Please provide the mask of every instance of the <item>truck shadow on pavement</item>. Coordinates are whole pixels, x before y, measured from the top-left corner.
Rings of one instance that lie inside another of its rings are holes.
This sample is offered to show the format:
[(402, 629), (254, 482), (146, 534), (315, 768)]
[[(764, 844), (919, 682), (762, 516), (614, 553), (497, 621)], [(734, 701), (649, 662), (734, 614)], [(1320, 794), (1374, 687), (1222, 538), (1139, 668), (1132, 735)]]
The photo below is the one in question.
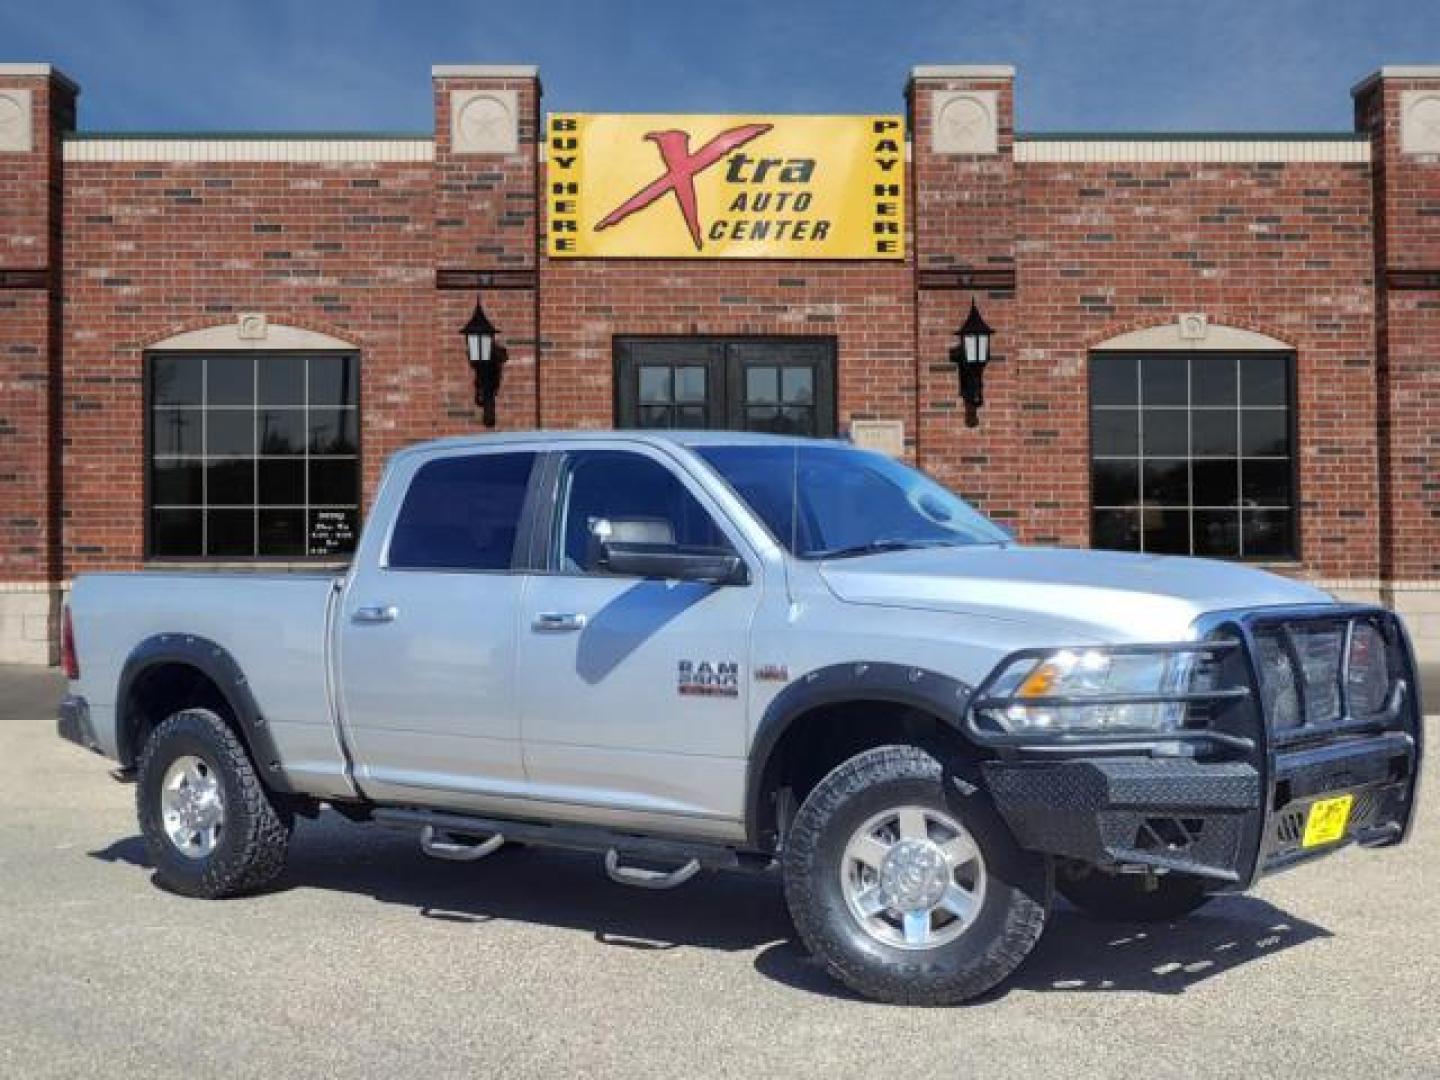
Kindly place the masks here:
[[(1170, 995), (1181, 994), (1199, 982), (1224, 975), (1238, 967), (1332, 935), (1322, 927), (1293, 917), (1257, 896), (1220, 897), (1189, 918), (1167, 924), (1108, 923), (1090, 920), (1058, 898), (1045, 934), (1029, 958), (1003, 986), (970, 1003), (973, 1008), (996, 1000), (1010, 992), (1137, 992)], [(822, 994), (843, 994), (798, 943), (792, 940), (769, 947), (754, 962), (758, 971), (783, 983)]]
[[(317, 822), (303, 821), (296, 830), (288, 867), (273, 891), (324, 890), (371, 896), (379, 902), (413, 908), (421, 917), (462, 927), (481, 927), (495, 921), (520, 922), (588, 932), (596, 942), (616, 947), (659, 951), (686, 948), (739, 952), (759, 950), (753, 968), (763, 976), (789, 986), (830, 997), (851, 998), (797, 942), (777, 876), (706, 872), (675, 892), (654, 892), (617, 885), (606, 878), (597, 855), (546, 849), (506, 848), (475, 864), (441, 862), (424, 856), (411, 836), (370, 826), (356, 826), (327, 811)], [(1325, 928), (1299, 919), (1254, 896), (1224, 896), (1184, 921), (1148, 925), (1093, 922), (1058, 899), (1046, 934), (1028, 960), (1003, 987), (971, 1004), (982, 1005), (1012, 992), (1138, 992), (1173, 995), (1242, 966), (1331, 935)], [(143, 841), (134, 835), (90, 855), (100, 860), (150, 868)], [(242, 902), (265, 902), (263, 895)]]

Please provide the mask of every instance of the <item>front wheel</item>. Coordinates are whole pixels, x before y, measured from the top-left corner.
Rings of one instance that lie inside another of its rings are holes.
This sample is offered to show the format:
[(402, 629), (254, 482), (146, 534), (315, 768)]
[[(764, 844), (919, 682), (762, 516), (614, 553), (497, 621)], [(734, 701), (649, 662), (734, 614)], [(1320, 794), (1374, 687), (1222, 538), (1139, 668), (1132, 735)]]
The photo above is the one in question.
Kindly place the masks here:
[(157, 727), (146, 742), (137, 771), (137, 813), (159, 885), (186, 896), (217, 898), (253, 891), (271, 882), (284, 867), (293, 817), (277, 808), (259, 778), (242, 743), (218, 715), (206, 709), (190, 709), (175, 713)]
[(963, 794), (946, 786), (940, 761), (920, 747), (898, 744), (865, 751), (836, 768), (805, 798), (786, 841), (783, 862), (786, 901), (802, 941), (835, 978), (867, 997), (893, 1003), (937, 1005), (960, 1003), (985, 992), (1007, 978), (1030, 952), (1045, 926), (1051, 887), (1048, 859), (1019, 849), (982, 792)]

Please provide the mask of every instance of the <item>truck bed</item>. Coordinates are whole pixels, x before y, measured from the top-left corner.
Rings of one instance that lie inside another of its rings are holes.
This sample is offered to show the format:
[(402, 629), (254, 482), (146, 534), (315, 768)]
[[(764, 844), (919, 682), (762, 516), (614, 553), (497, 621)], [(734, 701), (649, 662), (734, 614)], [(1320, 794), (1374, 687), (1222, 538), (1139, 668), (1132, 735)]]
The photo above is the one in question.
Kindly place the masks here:
[(336, 579), (333, 573), (150, 572), (83, 575), (77, 579), (70, 602), (78, 651), (82, 659), (81, 677), (74, 690), (89, 701), (95, 733), (107, 755), (117, 754), (116, 693), (127, 659), (138, 646), (157, 635), (178, 633), (207, 640), (228, 651), (245, 674), (288, 773), (304, 789), (319, 795), (351, 793), (334, 723), (327, 654), (331, 603)]

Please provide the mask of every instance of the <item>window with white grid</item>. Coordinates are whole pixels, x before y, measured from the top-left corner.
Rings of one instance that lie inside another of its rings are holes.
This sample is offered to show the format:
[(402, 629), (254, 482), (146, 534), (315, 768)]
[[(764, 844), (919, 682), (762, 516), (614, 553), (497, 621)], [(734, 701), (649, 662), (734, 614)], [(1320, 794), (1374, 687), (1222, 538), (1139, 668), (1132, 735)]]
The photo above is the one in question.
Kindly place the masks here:
[(352, 552), (358, 535), (360, 479), (357, 357), (349, 354), (158, 353), (146, 357), (148, 552), (151, 558), (199, 558), (222, 559), (344, 557)]
[(1283, 560), (1296, 558), (1293, 426), (1294, 356), (1283, 352), (1113, 353), (1093, 353), (1090, 360), (1090, 390), (1092, 545), (1099, 548), (1255, 560)]

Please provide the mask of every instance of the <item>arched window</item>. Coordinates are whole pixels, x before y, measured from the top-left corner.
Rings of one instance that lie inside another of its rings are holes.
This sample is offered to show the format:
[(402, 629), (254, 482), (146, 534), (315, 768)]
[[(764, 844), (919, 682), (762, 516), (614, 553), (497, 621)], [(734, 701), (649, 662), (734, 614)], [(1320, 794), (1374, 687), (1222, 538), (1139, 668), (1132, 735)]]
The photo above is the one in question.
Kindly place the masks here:
[(1287, 345), (1261, 335), (1212, 326), (1199, 347), (1158, 331), (1143, 331), (1108, 342), (1091, 352), (1090, 393), (1092, 545), (1099, 548), (1268, 561), (1297, 558), (1294, 425), (1295, 357)]
[(352, 553), (358, 533), (360, 478), (357, 357), (351, 345), (316, 334), (271, 326), (268, 342), (237, 342), (232, 326), (194, 332), (156, 344), (145, 355), (147, 487), (147, 554), (150, 558), (216, 560), (342, 558)]

